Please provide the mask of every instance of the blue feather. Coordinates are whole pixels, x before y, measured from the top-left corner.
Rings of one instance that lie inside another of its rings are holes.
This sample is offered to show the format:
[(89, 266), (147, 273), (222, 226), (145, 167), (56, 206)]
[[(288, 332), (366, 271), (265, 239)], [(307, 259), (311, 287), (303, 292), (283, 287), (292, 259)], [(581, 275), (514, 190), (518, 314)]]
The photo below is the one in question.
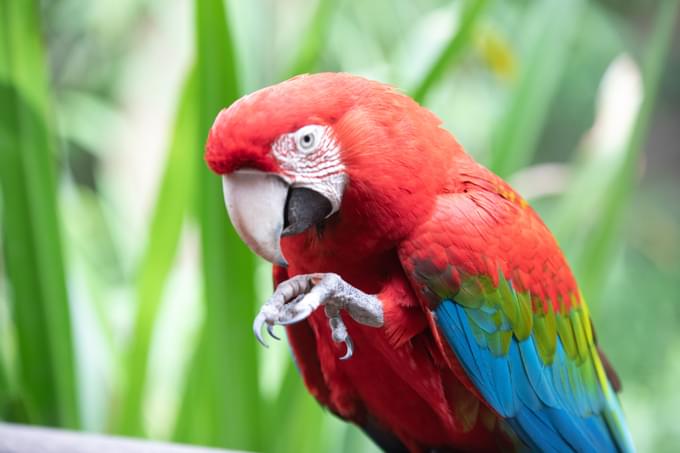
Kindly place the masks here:
[(532, 451), (551, 452), (563, 453), (572, 451), (567, 442), (557, 433), (552, 425), (537, 412), (528, 409), (524, 409), (515, 416), (508, 420), (511, 426), (515, 427), (520, 432), (524, 432), (523, 440), (532, 446)]
[(533, 410), (538, 410), (541, 406), (541, 402), (529, 379), (520, 354), (520, 344), (525, 342), (517, 342), (513, 341), (510, 346), (508, 355), (511, 363), (510, 371), (513, 376), (513, 383), (519, 399), (523, 405)]
[(493, 353), (485, 342), (476, 341), (471, 322), (486, 331), (491, 327), (488, 314), (467, 316), (474, 311), (449, 300), (444, 300), (435, 310), (437, 324), (470, 378), (481, 394), (488, 402), (508, 423), (522, 441), (533, 451), (571, 452), (580, 451), (618, 452), (617, 443), (627, 450), (632, 448), (628, 438), (613, 440), (602, 415), (617, 420), (623, 420), (618, 404), (608, 404), (613, 410), (602, 410), (602, 395), (591, 395), (575, 363), (570, 362), (558, 337), (553, 362), (549, 365), (543, 364), (537, 351), (533, 335), (521, 342), (512, 336), (507, 354), (499, 357)]
[(553, 395), (552, 384), (546, 374), (545, 365), (541, 362), (535, 345), (535, 341), (533, 337), (532, 337), (518, 343), (522, 359), (522, 363), (532, 388), (543, 404), (554, 408), (557, 404)]

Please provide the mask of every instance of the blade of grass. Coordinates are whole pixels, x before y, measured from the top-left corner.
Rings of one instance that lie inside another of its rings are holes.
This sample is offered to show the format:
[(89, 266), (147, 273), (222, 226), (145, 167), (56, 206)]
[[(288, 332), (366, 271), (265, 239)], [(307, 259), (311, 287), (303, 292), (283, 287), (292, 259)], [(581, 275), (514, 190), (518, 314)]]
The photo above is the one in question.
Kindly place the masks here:
[(469, 46), (475, 26), (488, 2), (488, 0), (469, 0), (465, 2), (458, 28), (452, 35), (446, 46), (442, 50), (438, 57), (434, 60), (430, 68), (425, 71), (423, 77), (416, 86), (411, 91), (411, 97), (419, 103), (423, 103), (429, 91), (444, 74), (462, 55), (464, 50)]
[(197, 87), (195, 70), (192, 69), (182, 89), (167, 158), (148, 232), (146, 246), (137, 274), (136, 290), (137, 310), (132, 338), (128, 353), (122, 405), (118, 413), (116, 431), (130, 435), (141, 435), (145, 432), (142, 419), (144, 394), (147, 378), (148, 362), (152, 336), (166, 282), (176, 255), (185, 219), (194, 196), (194, 178), (197, 161), (194, 150), (197, 138)]
[(205, 329), (201, 332), (196, 349), (189, 366), (184, 385), (184, 392), (178, 413), (172, 438), (174, 442), (208, 445), (215, 444), (218, 437), (217, 431), (219, 428), (215, 422), (215, 406), (212, 401), (212, 389), (210, 385), (211, 378), (203, 367), (210, 358), (206, 355), (209, 349), (206, 344), (207, 338)]
[[(258, 395), (257, 367), (255, 343), (242, 340), (251, 336), (250, 327), (255, 309), (254, 273), (255, 263), (253, 255), (242, 243), (228, 220), (223, 203), (220, 178), (209, 172), (207, 165), (198, 165), (198, 220), (200, 225), (203, 283), (205, 305), (204, 340), (193, 362), (194, 368), (201, 371), (199, 379), (187, 382), (182, 408), (193, 414), (198, 410), (206, 410), (204, 398), (198, 398), (196, 409), (191, 403), (193, 386), (198, 382), (209, 396), (207, 404), (213, 417), (205, 422), (212, 425), (208, 431), (211, 435), (210, 445), (247, 449), (260, 449), (259, 422), (260, 399)], [(217, 113), (236, 99), (239, 94), (236, 66), (237, 62), (224, 3), (220, 0), (195, 0), (195, 11), (200, 141), (196, 144), (197, 160), (202, 153), (205, 138)], [(193, 440), (197, 434), (179, 424), (178, 432), (187, 434), (188, 440)]]
[[(291, 362), (284, 373), (280, 388), (276, 398), (266, 412), (267, 417), (266, 424), (270, 426), (282, 423), (289, 424), (291, 420), (295, 421), (297, 417), (295, 412), (291, 410), (295, 400), (304, 395), (300, 392), (301, 382), (301, 378), (298, 371)], [(271, 452), (285, 452), (292, 451), (289, 444), (290, 439), (285, 436), (289, 430), (286, 426), (281, 429), (282, 436), (272, 436), (267, 439), (267, 446), (266, 451)], [(318, 431), (319, 424), (318, 421), (311, 427), (310, 431)], [(287, 414), (284, 418), (281, 417), (282, 414)]]
[(491, 141), (489, 168), (504, 178), (530, 163), (535, 152), (536, 145), (543, 127), (548, 110), (556, 92), (574, 37), (579, 29), (580, 21), (586, 9), (587, 2), (583, 0), (567, 2), (554, 0), (536, 3), (534, 14), (529, 14), (525, 22), (528, 28), (533, 29), (531, 44), (524, 62), (520, 61), (521, 74), (518, 82), (512, 93), (506, 108), (497, 125)]
[(323, 437), (324, 431), (325, 414), (319, 405), (308, 392), (304, 386), (298, 371), (292, 362), (286, 371), (278, 396), (271, 409), (267, 411), (267, 426), (280, 426), (276, 436), (271, 436), (268, 440), (266, 451), (276, 453), (329, 451), (329, 446)]
[(6, 412), (6, 406), (10, 398), (10, 394), (9, 383), (7, 377), (5, 367), (6, 369), (4, 355), (0, 354), (0, 419), (3, 419)]
[[(3, 249), (2, 238), (0, 235), (0, 420), (10, 420), (18, 422), (20, 418), (16, 414), (11, 411), (12, 400), (18, 398), (13, 383), (15, 359), (13, 361), (15, 348), (14, 333), (14, 328), (10, 318), (10, 310), (8, 296), (7, 283), (5, 279), (4, 264), (1, 258), (4, 256)], [(0, 225), (3, 225), (2, 210), (2, 204), (0, 201)], [(0, 140), (0, 153), (2, 149), (1, 138)]]
[(318, 0), (315, 11), (312, 15), (300, 44), (298, 53), (288, 71), (284, 76), (284, 79), (294, 75), (312, 72), (315, 68), (327, 39), (328, 33), (332, 24), (331, 20), (336, 6), (341, 2), (330, 0)]
[[(596, 210), (597, 219), (594, 228), (588, 235), (580, 255), (575, 261), (575, 266), (583, 292), (592, 300), (598, 300), (605, 283), (605, 277), (611, 265), (616, 244), (620, 235), (621, 221), (629, 202), (635, 183), (635, 173), (638, 165), (640, 153), (649, 128), (649, 124), (655, 103), (663, 69), (672, 40), (673, 30), (680, 2), (676, 0), (664, 0), (658, 7), (642, 70), (643, 80), (643, 99), (628, 141), (623, 152), (624, 158), (620, 160), (618, 166), (610, 170), (612, 176), (601, 194), (601, 209)], [(573, 196), (580, 196), (576, 192)]]
[(0, 181), (5, 212), (12, 213), (3, 219), (4, 251), (19, 351), (19, 384), (31, 422), (72, 427), (79, 426), (74, 356), (69, 306), (66, 288), (56, 196), (57, 190), (53, 168), (56, 146), (51, 125), (47, 78), (39, 24), (39, 7), (36, 1), (15, 2), (4, 0), (0, 2), (0, 129)]
[[(10, 397), (10, 390), (8, 374), (9, 363), (8, 356), (8, 347), (12, 342), (11, 334), (12, 330), (7, 315), (9, 311), (8, 302), (6, 297), (5, 282), (2, 258), (3, 252), (2, 235), (0, 235), (0, 420), (5, 419), (6, 407)], [(0, 225), (3, 225), (3, 218), (2, 205), (0, 201)]]

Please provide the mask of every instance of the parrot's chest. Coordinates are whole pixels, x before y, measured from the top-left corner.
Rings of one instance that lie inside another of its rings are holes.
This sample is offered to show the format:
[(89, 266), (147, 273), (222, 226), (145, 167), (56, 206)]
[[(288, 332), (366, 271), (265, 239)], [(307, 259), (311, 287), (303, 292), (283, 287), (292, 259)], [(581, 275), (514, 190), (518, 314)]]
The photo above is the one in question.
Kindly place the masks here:
[(397, 348), (390, 342), (382, 328), (378, 329), (360, 325), (347, 316), (343, 317), (354, 343), (354, 354), (349, 360), (339, 360), (345, 354), (344, 345), (332, 342), (327, 317), (320, 311), (308, 319), (317, 339), (316, 358), (298, 356), (298, 360), (318, 360), (328, 389), (331, 409), (343, 417), (361, 424), (368, 418), (375, 420), (388, 431), (413, 439), (417, 445), (445, 445), (451, 443), (453, 422), (442, 384), (442, 375), (429, 352), (428, 335), (423, 335)]

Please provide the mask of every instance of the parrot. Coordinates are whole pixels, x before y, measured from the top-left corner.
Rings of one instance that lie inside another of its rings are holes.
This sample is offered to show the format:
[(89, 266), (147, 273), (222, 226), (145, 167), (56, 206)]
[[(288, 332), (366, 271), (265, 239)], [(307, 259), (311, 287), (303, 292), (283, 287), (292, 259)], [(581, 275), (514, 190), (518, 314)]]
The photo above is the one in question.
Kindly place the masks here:
[(384, 452), (501, 451), (582, 452), (631, 452), (635, 450), (618, 397), (620, 380), (599, 347), (588, 308), (557, 241), (535, 211), (508, 183), (471, 158), (436, 115), (394, 87), (350, 73), (303, 74), (244, 96), (219, 112), (207, 136), (204, 158), (209, 168), (220, 177), (228, 216), (241, 239), (256, 254), (273, 264), (274, 293), (258, 312), (252, 325), (256, 338), (264, 344), (263, 328), (276, 340), (275, 326), (284, 326), (294, 360), (306, 388), (324, 409), (362, 429)]

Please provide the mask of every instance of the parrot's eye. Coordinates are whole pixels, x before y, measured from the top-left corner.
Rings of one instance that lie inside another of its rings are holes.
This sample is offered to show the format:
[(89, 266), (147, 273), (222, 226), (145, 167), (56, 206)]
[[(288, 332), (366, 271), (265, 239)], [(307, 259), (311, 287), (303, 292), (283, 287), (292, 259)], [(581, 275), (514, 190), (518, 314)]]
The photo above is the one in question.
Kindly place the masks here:
[(314, 139), (313, 135), (309, 133), (302, 136), (300, 142), (303, 147), (310, 147), (313, 145)]
[(295, 135), (298, 148), (302, 151), (310, 151), (314, 149), (317, 143), (317, 126), (306, 126), (297, 131)]

